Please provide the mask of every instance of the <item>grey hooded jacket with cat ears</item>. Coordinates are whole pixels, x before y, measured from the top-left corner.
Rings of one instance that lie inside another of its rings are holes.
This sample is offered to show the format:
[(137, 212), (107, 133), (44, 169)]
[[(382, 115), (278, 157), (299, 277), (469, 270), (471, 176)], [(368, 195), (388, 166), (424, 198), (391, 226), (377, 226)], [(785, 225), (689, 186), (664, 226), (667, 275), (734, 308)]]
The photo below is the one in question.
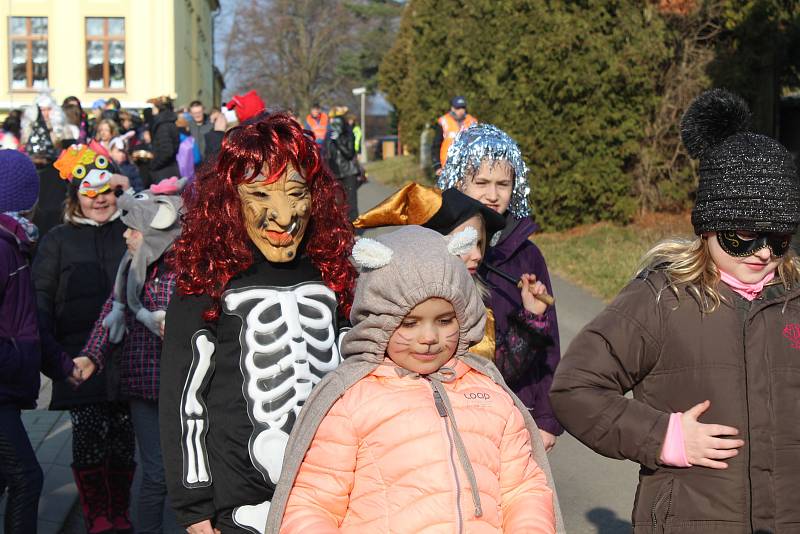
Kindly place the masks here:
[(506, 391), (522, 414), (530, 435), (534, 460), (545, 473), (553, 495), (557, 533), (565, 532), (547, 456), (537, 428), (527, 409), (506, 385), (494, 364), (488, 360), (468, 353), (468, 349), (483, 337), (485, 322), (485, 308), (471, 278), (462, 261), (455, 254), (459, 244), (451, 241), (449, 247), (445, 238), (436, 232), (416, 226), (408, 226), (379, 238), (378, 242), (362, 239), (354, 246), (353, 256), (361, 271), (356, 290), (351, 316), (353, 328), (344, 338), (341, 351), (345, 360), (336, 370), (330, 373), (313, 389), (296, 422), (285, 451), (281, 477), (272, 499), (265, 532), (271, 534), (278, 533), (292, 487), (302, 462), (321, 422), (333, 405), (350, 388), (384, 362), (384, 354), (390, 337), (410, 310), (418, 304), (430, 298), (442, 298), (452, 303), (460, 326), (459, 342), (455, 356), (470, 367), (490, 378)]

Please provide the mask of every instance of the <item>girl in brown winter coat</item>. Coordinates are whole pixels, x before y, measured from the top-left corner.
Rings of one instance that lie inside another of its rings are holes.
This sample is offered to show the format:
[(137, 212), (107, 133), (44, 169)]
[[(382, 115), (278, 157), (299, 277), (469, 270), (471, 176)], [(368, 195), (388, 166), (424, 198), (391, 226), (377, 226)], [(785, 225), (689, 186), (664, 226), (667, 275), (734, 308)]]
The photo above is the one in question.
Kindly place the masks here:
[(557, 416), (568, 431), (600, 454), (641, 463), (640, 480), (632, 517), (634, 533), (800, 533), (800, 342), (800, 266), (789, 245), (800, 220), (800, 190), (792, 155), (773, 139), (746, 131), (749, 110), (741, 99), (723, 90), (712, 90), (695, 99), (682, 121), (682, 139), (691, 156), (700, 160), (700, 180), (692, 220), (697, 237), (694, 241), (671, 240), (655, 246), (645, 257), (640, 274), (573, 340), (556, 373), (550, 396)]

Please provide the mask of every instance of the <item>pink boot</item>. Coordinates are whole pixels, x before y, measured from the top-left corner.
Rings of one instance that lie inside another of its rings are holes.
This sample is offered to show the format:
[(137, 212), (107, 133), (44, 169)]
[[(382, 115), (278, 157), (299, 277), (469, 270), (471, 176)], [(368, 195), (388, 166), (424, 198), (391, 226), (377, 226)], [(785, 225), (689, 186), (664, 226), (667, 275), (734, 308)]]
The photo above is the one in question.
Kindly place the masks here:
[(83, 515), (87, 530), (87, 534), (110, 534), (115, 530), (108, 516), (108, 507), (109, 497), (106, 482), (105, 466), (94, 466), (78, 467), (73, 464), (72, 468), (78, 489)]

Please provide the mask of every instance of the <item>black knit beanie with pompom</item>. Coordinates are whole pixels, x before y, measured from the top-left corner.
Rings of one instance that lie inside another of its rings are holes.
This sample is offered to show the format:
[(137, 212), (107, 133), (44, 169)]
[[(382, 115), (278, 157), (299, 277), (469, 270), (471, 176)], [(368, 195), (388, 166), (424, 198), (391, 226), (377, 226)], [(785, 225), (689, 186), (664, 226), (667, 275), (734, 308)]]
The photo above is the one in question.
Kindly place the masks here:
[(792, 155), (779, 143), (770, 137), (748, 131), (750, 112), (746, 103), (738, 96), (722, 89), (715, 89), (703, 93), (692, 102), (681, 121), (681, 135), (683, 143), (693, 159), (699, 159), (699, 184), (691, 221), (697, 235), (710, 231), (731, 230), (745, 230), (759, 232), (794, 233), (800, 221), (800, 181)]

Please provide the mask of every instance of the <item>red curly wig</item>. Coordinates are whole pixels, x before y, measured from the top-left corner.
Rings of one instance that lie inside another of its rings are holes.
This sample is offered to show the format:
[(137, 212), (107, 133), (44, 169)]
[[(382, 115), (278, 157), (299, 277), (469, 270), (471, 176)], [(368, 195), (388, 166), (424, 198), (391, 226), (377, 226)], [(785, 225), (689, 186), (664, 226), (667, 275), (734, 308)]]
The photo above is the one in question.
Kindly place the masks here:
[(311, 193), (311, 214), (306, 236), (306, 252), (321, 275), (326, 286), (336, 292), (345, 317), (349, 317), (356, 272), (349, 259), (354, 241), (352, 226), (348, 220), (344, 189), (325, 166), (310, 132), (304, 131), (297, 121), (286, 113), (275, 113), (253, 123), (233, 128), (226, 133), (217, 159), (201, 169), (195, 183), (184, 191), (185, 212), (182, 234), (174, 245), (171, 263), (176, 274), (178, 290), (184, 294), (207, 294), (215, 304), (202, 315), (205, 321), (214, 323), (220, 316), (220, 299), (231, 278), (253, 265), (253, 258), (237, 188), (254, 169), (262, 169), (265, 165), (269, 171), (268, 182), (276, 179), (292, 164), (305, 179)]

